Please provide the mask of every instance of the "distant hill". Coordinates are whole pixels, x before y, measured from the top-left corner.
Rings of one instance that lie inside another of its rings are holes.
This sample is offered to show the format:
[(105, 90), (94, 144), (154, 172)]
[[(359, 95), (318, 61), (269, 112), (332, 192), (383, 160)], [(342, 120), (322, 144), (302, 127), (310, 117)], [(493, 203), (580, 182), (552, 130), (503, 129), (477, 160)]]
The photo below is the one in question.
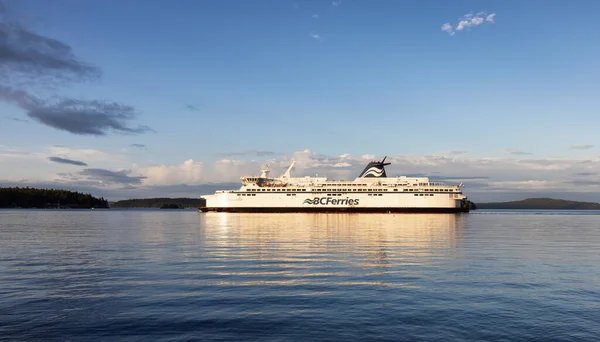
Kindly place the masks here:
[(546, 210), (600, 210), (600, 203), (571, 201), (551, 198), (530, 198), (518, 201), (502, 202), (480, 203), (476, 203), (477, 209), (523, 209)]
[(205, 206), (205, 200), (198, 198), (148, 198), (144, 199), (135, 199), (123, 200), (111, 203), (110, 204), (110, 208), (162, 208), (166, 209), (181, 208), (193, 208), (201, 206)]

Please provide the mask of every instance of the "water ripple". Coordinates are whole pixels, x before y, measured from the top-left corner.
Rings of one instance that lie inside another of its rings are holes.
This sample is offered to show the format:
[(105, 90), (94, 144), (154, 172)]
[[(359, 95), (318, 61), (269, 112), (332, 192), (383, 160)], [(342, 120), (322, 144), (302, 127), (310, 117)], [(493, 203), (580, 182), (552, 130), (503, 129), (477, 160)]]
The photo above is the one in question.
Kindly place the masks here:
[(198, 213), (191, 211), (164, 212), (159, 210), (57, 211), (0, 210), (0, 340), (86, 341), (139, 340), (311, 340), (445, 341), (454, 340), (491, 341), (567, 341), (600, 339), (600, 270), (600, 224), (598, 212), (476, 212), (466, 215), (249, 214)]

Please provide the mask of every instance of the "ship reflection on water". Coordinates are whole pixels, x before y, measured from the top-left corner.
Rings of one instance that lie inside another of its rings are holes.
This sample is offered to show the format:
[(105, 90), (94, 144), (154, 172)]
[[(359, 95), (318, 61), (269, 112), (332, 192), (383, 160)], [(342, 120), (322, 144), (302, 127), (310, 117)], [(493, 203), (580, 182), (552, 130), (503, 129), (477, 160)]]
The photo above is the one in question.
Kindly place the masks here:
[(232, 276), (225, 285), (295, 285), (304, 284), (335, 285), (356, 285), (419, 286), (417, 280), (422, 279), (422, 273), (456, 258), (466, 217), (462, 215), (449, 214), (253, 214), (208, 213), (201, 214), (199, 225), (203, 257), (214, 262), (203, 273), (215, 272), (213, 268), (220, 269), (223, 276)]
[(431, 341), (513, 341), (546, 340), (550, 330), (554, 341), (599, 341), (598, 276), (600, 237), (598, 214), (484, 212), (468, 214), (283, 214), (201, 213), (194, 211), (137, 210), (81, 211), (12, 210), (0, 213), (0, 298), (1, 340), (141, 340), (174, 339), (213, 341), (281, 340), (304, 341), (342, 340)]

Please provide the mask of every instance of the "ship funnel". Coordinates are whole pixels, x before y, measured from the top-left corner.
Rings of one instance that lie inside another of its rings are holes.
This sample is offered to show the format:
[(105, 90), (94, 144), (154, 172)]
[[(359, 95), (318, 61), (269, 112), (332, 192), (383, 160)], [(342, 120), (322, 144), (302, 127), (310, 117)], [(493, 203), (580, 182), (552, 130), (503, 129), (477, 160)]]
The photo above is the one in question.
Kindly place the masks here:
[(369, 163), (361, 173), (358, 178), (373, 177), (387, 177), (386, 172), (384, 166), (392, 164), (390, 163), (385, 163), (385, 159), (388, 157), (384, 157), (381, 161), (373, 161)]

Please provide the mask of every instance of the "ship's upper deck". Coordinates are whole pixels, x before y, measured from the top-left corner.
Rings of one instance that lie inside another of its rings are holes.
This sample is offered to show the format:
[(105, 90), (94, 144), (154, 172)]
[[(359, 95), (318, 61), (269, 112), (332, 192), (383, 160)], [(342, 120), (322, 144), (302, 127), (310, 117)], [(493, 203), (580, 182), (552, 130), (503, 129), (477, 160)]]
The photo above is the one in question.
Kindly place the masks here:
[(269, 177), (269, 170), (268, 166), (262, 172), (261, 176), (247, 176), (241, 177), (242, 182), (242, 186), (240, 190), (252, 190), (258, 188), (262, 191), (268, 191), (272, 188), (276, 191), (348, 191), (352, 192), (377, 191), (398, 188), (408, 189), (410, 191), (460, 192), (461, 185), (449, 185), (442, 182), (431, 182), (428, 177), (409, 177), (405, 176), (391, 177), (387, 177), (384, 167), (391, 163), (385, 163), (385, 158), (381, 161), (374, 161), (368, 164), (358, 177), (353, 180), (331, 180), (325, 177), (291, 177), (290, 172), (294, 165), (294, 161), (282, 176), (278, 177)]

